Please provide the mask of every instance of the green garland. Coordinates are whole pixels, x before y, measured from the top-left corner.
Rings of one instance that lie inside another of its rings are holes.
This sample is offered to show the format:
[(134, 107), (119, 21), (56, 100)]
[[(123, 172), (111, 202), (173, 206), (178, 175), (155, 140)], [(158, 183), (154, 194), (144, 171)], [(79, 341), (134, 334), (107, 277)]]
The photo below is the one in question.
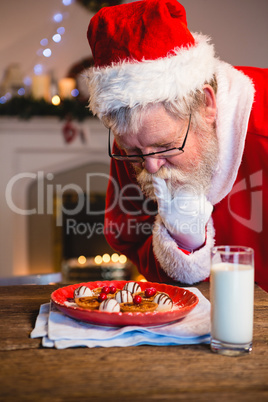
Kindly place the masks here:
[(36, 100), (31, 97), (20, 96), (12, 98), (4, 104), (0, 104), (0, 116), (11, 116), (18, 117), (22, 119), (29, 119), (35, 116), (55, 116), (61, 119), (70, 119), (77, 120), (81, 121), (89, 117), (92, 117), (92, 114), (88, 108), (88, 102), (77, 99), (68, 99), (62, 100), (60, 104), (56, 106), (48, 102), (43, 99), (39, 100)]

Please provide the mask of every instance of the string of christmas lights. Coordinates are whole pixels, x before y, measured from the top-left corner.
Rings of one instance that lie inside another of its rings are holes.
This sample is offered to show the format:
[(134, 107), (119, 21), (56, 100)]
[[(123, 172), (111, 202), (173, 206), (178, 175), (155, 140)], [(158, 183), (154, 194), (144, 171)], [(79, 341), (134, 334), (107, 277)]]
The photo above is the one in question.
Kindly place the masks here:
[[(23, 85), (18, 85), (19, 79), (14, 85), (14, 78), (12, 83), (12, 78), (19, 75), (17, 71), (9, 71), (4, 78), (5, 83), (2, 83), (2, 93), (0, 99), (0, 104), (3, 104), (10, 100), (15, 96), (23, 96), (31, 94), (34, 99), (38, 100), (43, 98), (54, 105), (59, 105), (63, 98), (75, 98), (80, 94), (76, 86), (76, 81), (72, 78), (64, 78), (57, 83), (53, 77), (52, 73), (48, 74), (45, 67), (45, 60), (49, 58), (57, 51), (57, 46), (62, 42), (62, 37), (65, 33), (64, 20), (69, 17), (69, 13), (65, 9), (72, 4), (75, 0), (57, 0), (61, 3), (59, 7), (60, 11), (52, 15), (52, 33), (40, 39), (40, 47), (36, 50), (36, 54), (32, 71), (33, 78), (26, 75), (21, 83)], [(51, 28), (51, 23), (49, 25)]]

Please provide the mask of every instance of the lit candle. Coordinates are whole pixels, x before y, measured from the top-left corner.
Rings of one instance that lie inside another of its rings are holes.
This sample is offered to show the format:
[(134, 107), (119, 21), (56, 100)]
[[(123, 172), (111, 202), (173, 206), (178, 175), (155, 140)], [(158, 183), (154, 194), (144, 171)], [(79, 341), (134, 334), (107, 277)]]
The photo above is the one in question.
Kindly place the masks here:
[(33, 76), (32, 85), (32, 95), (35, 99), (39, 99), (43, 98), (47, 101), (51, 100), (50, 99), (50, 77), (47, 75), (35, 75)]
[(59, 96), (58, 95), (54, 95), (51, 100), (51, 103), (56, 106), (60, 104), (61, 100)]
[(60, 80), (58, 84), (59, 86), (59, 91), (61, 99), (72, 98), (72, 94), (71, 93), (75, 88), (76, 83), (75, 79), (71, 78), (64, 78)]
[(87, 261), (86, 257), (82, 255), (78, 257), (78, 262), (80, 265), (84, 265)]

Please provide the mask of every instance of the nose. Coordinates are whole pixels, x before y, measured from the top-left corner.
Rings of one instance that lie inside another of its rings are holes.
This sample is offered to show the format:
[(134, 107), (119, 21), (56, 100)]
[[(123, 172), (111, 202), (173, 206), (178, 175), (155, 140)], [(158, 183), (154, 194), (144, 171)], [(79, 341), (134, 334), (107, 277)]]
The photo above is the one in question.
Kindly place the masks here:
[(147, 172), (152, 174), (158, 172), (161, 166), (165, 164), (165, 159), (163, 158), (153, 158), (149, 156), (148, 156), (144, 158), (143, 166), (147, 171)]

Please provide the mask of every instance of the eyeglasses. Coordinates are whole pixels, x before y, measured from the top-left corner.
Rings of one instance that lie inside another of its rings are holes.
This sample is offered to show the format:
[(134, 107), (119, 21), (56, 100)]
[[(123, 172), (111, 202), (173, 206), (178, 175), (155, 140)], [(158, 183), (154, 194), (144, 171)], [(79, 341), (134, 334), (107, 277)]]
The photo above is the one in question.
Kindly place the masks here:
[(149, 156), (153, 158), (167, 158), (165, 159), (175, 156), (179, 155), (183, 153), (187, 138), (190, 127), (191, 119), (191, 115), (190, 113), (189, 120), (189, 121), (187, 129), (184, 140), (181, 147), (176, 147), (169, 149), (161, 151), (144, 154), (136, 155), (120, 155), (112, 154), (111, 151), (111, 145), (110, 141), (111, 133), (111, 129), (109, 129), (108, 148), (109, 157), (110, 157), (119, 161), (128, 161), (134, 163), (141, 163), (143, 162), (145, 157)]

